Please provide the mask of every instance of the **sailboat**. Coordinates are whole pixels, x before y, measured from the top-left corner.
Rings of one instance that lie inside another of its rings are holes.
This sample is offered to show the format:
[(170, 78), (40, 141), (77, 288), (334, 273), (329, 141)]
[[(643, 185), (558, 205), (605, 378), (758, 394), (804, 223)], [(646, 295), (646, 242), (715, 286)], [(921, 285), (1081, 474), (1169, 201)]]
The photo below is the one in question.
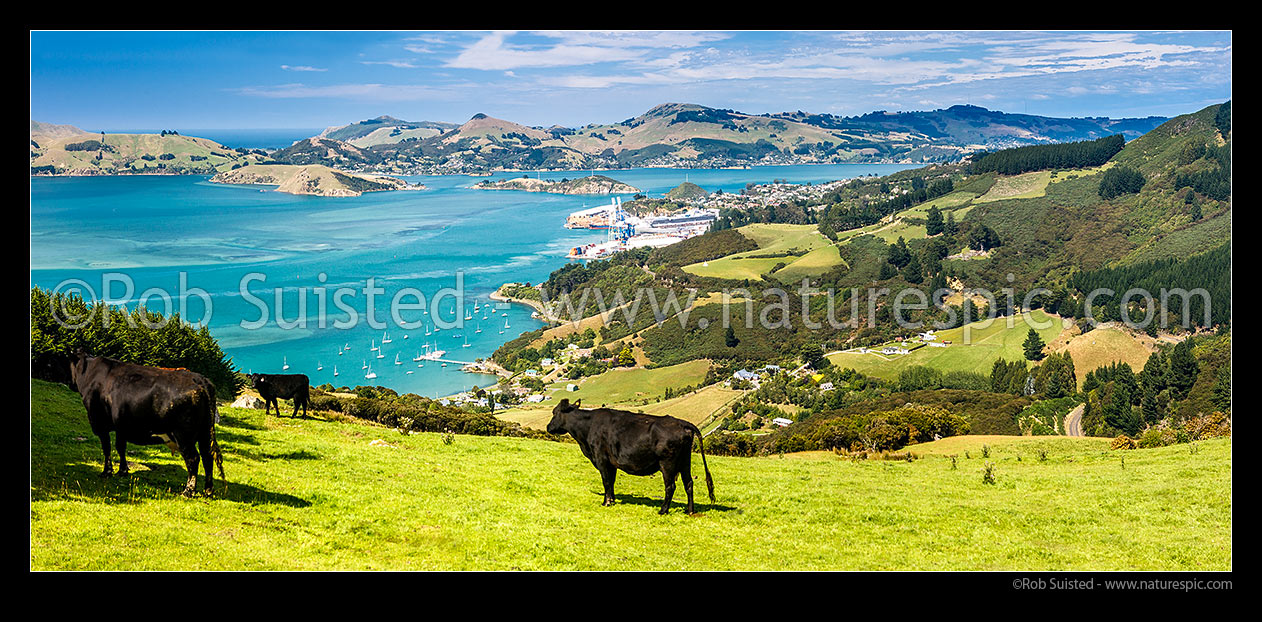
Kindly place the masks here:
[(422, 359), (422, 357), (419, 352), (418, 352), (416, 356), (413, 360), (413, 362), (420, 362)]
[(384, 353), (380, 351), (379, 351), (376, 357), (376, 358), (380, 359), (385, 358)]
[(365, 376), (366, 379), (375, 379), (378, 375), (370, 369), (372, 368), (369, 368), (367, 373)]
[(344, 355), (344, 351), (345, 352), (343, 349), (339, 348), (337, 352), (338, 355), (340, 356)]
[(466, 308), (466, 313), (464, 319), (465, 320), (469, 320), (473, 319), (472, 315)]
[(482, 332), (482, 330), (480, 327), (480, 321), (477, 325), (475, 332), (475, 334), (478, 334)]
[(508, 320), (506, 319), (504, 327), (506, 329), (510, 328)]
[(334, 372), (333, 374), (335, 377), (339, 375), (336, 365), (334, 367)]
[(349, 343), (346, 343), (343, 348), (343, 350), (348, 351), (352, 348), (351, 347)]
[(400, 354), (396, 353), (396, 358), (395, 363), (396, 365), (400, 365), (402, 364), (400, 360), (399, 355)]
[(392, 342), (392, 340), (388, 337), (388, 333), (383, 332), (383, 345)]
[(285, 357), (282, 369), (284, 370), (288, 370), (290, 366), (288, 365), (287, 361), (287, 357)]
[(405, 333), (403, 338), (406, 340), (407, 339), (409, 339), (409, 335)]
[(318, 364), (317, 371), (321, 371), (323, 370), (323, 366), (322, 363), (318, 361), (317, 366)]
[(368, 366), (365, 359), (365, 361), (363, 362), (363, 366), (362, 364), (361, 369), (368, 369)]
[(432, 333), (430, 329), (428, 324), (426, 324), (425, 336), (430, 336)]
[(376, 344), (374, 339), (371, 346), (370, 351), (377, 351), (380, 349), (379, 348)]
[(463, 345), (464, 348), (466, 348), (470, 347), (470, 344), (468, 343), (467, 336), (465, 336), (465, 341)]

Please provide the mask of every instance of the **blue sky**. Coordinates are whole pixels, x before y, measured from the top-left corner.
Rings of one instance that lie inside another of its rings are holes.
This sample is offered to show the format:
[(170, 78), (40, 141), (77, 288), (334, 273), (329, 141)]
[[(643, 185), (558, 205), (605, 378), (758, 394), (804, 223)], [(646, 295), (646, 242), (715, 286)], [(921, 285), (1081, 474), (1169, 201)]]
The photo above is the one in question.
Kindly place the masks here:
[(966, 102), (998, 110), (1053, 116), (1173, 116), (1226, 100), (1231, 96), (1231, 32), (703, 32), (481, 32), (31, 32), (31, 119), (73, 124), (88, 130), (146, 128), (320, 128), (387, 114), (404, 119), (462, 122), (478, 112), (531, 125), (579, 125), (622, 121), (663, 102), (687, 102), (754, 113), (800, 110), (850, 115), (879, 110), (928, 110)]

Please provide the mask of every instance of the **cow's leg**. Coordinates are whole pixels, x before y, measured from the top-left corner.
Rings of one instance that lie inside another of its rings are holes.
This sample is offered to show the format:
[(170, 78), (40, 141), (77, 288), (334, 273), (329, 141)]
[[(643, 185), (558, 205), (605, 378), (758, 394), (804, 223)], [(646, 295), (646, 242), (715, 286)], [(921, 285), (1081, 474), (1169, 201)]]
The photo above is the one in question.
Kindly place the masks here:
[(685, 489), (687, 496), (687, 514), (694, 514), (694, 498), (693, 479), (690, 472), (690, 455), (685, 455), (679, 465), (679, 475)]
[(115, 446), (119, 455), (119, 466), (118, 475), (122, 476), (129, 474), (129, 468), (126, 457), (126, 441), (122, 433), (118, 432), (116, 435)]
[(296, 396), (293, 402), (294, 408), (293, 413), (293, 417), (296, 418), (298, 417), (298, 413), (300, 402)]
[(198, 449), (200, 453), (203, 465), (205, 476), (205, 484), (204, 491), (207, 496), (211, 496), (213, 489), (213, 463), (213, 456), (209, 436), (207, 435), (198, 440)]
[(616, 477), (617, 469), (611, 465), (598, 466), (601, 475), (604, 492), (603, 506), (610, 506), (614, 505), (614, 486)]
[(99, 433), (104, 459), (104, 469), (99, 477), (108, 478), (112, 476), (113, 472), (111, 461), (111, 450), (109, 432)]
[(676, 486), (676, 476), (675, 463), (668, 461), (661, 462), (661, 469), (665, 486), (663, 505), (658, 514), (664, 515), (668, 513), (669, 509)]
[(197, 449), (195, 442), (190, 440), (182, 440), (180, 444), (180, 450), (190, 476), (182, 493), (185, 497), (192, 496), (195, 491), (199, 460)]

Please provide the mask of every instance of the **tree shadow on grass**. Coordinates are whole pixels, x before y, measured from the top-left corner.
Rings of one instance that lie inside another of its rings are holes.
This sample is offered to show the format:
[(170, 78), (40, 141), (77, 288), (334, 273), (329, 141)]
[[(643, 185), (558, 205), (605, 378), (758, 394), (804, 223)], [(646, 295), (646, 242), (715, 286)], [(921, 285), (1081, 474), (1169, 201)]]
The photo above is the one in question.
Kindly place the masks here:
[[(67, 494), (80, 495), (90, 501), (109, 503), (135, 503), (179, 497), (187, 481), (188, 471), (181, 465), (129, 460), (132, 471), (127, 475), (101, 479), (102, 465), (68, 464), (57, 471), (57, 481), (32, 481), (32, 501), (39, 501), (65, 498)], [(212, 501), (224, 500), (252, 504), (275, 504), (301, 508), (309, 507), (312, 502), (289, 494), (268, 491), (251, 485), (233, 482), (230, 477), (225, 481), (219, 478), (216, 470)], [(205, 482), (204, 473), (199, 469), (196, 493), (200, 499)]]

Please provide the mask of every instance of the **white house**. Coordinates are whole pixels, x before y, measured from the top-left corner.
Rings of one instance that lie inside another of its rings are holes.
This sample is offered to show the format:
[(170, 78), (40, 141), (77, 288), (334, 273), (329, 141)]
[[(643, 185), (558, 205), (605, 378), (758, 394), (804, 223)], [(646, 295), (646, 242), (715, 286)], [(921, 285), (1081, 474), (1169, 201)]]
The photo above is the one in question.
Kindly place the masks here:
[(887, 346), (882, 349), (882, 353), (888, 355), (900, 355), (909, 353), (907, 349), (895, 346)]
[(534, 394), (526, 397), (525, 401), (532, 403), (536, 403), (541, 402), (545, 399), (545, 396), (541, 394)]
[(782, 427), (786, 427), (792, 423), (792, 420), (784, 418), (774, 418), (772, 421), (773, 424)]
[(566, 390), (570, 392), (578, 391), (579, 388), (577, 384), (572, 383), (568, 383), (566, 387)]
[(943, 348), (947, 347), (948, 343), (936, 342), (931, 342), (927, 344), (927, 345), (931, 347), (936, 347)]
[(555, 362), (552, 358), (545, 358), (540, 361), (540, 362), (542, 366), (553, 366)]
[(831, 382), (826, 382), (819, 385), (820, 391), (828, 391), (834, 389), (834, 384)]

